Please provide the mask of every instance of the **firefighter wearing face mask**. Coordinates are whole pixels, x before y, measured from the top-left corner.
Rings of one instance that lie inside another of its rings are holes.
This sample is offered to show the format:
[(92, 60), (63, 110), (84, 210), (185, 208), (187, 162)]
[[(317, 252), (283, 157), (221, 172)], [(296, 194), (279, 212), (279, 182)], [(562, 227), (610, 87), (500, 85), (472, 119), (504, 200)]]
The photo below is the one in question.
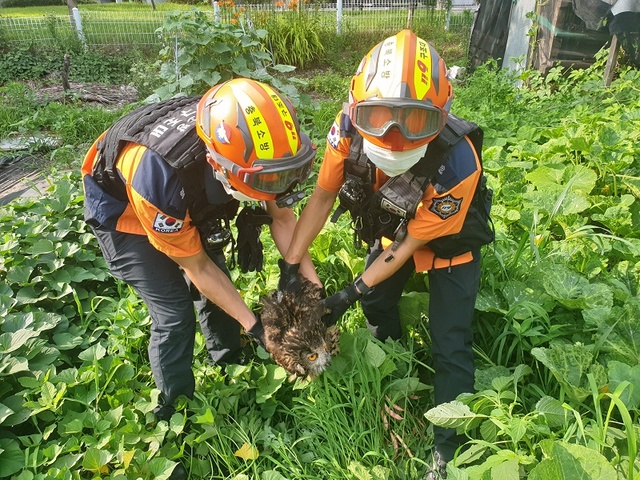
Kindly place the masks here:
[[(301, 131), (294, 109), (288, 100), (269, 86), (249, 79), (235, 79), (214, 87), (202, 97), (173, 99), (139, 108), (116, 122), (96, 141), (87, 154), (82, 169), (85, 198), (85, 219), (92, 227), (112, 274), (130, 285), (146, 302), (152, 321), (149, 348), (149, 358), (156, 386), (161, 391), (160, 404), (155, 412), (159, 419), (169, 419), (174, 410), (173, 403), (179, 395), (193, 396), (195, 375), (191, 371), (197, 315), (211, 360), (215, 363), (232, 363), (241, 360), (241, 326), (260, 343), (262, 333), (260, 321), (247, 306), (231, 282), (224, 254), (231, 248), (243, 272), (262, 269), (262, 245), (258, 237), (263, 224), (268, 224), (276, 246), (283, 253), (288, 247), (296, 220), (290, 206), (300, 197), (294, 188), (309, 176), (316, 149)], [(301, 270), (312, 279), (316, 275), (310, 258), (304, 258)], [(241, 202), (254, 201), (237, 214)], [(235, 219), (237, 239), (233, 238), (231, 224)]]
[[(348, 102), (336, 119), (327, 137), (327, 144), (316, 187), (301, 215), (287, 253), (279, 262), (281, 272), (279, 288), (286, 291), (298, 289), (300, 262), (325, 223), (337, 198), (341, 201), (332, 219), (349, 211), (357, 245), (364, 241), (369, 246), (365, 270), (352, 284), (322, 302), (333, 311), (325, 319), (327, 324), (334, 324), (352, 304), (359, 299), (372, 334), (379, 340), (398, 339), (402, 336), (398, 307), (404, 285), (414, 272), (428, 272), (430, 297), (428, 317), (435, 374), (434, 387), (436, 404), (454, 400), (459, 393), (474, 391), (474, 364), (472, 346), (472, 320), (480, 276), (480, 247), (494, 239), (488, 215), (491, 192), (486, 188), (480, 159), (482, 132), (477, 126), (451, 115), (452, 86), (447, 78), (445, 64), (433, 48), (407, 29), (378, 43), (363, 59), (351, 82)], [(433, 478), (446, 474), (445, 463), (452, 459), (462, 440), (451, 430), (436, 428)]]

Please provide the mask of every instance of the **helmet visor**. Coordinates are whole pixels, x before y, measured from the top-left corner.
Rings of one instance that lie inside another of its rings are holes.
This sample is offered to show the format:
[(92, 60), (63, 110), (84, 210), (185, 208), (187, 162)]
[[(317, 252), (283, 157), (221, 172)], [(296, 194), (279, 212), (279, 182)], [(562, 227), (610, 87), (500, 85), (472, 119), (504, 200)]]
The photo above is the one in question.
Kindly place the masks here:
[(255, 161), (251, 167), (243, 168), (211, 149), (209, 151), (214, 161), (227, 170), (234, 174), (249, 187), (260, 192), (271, 194), (284, 193), (297, 184), (302, 183), (309, 177), (316, 154), (316, 149), (307, 136), (302, 134), (302, 146), (295, 156), (276, 159), (260, 159)]
[(420, 140), (438, 134), (445, 124), (447, 115), (445, 111), (436, 106), (420, 101), (401, 99), (388, 100), (380, 99), (372, 99), (354, 104), (350, 108), (350, 117), (353, 124), (362, 132), (374, 137), (381, 137), (388, 133), (391, 128), (397, 127), (407, 140)]

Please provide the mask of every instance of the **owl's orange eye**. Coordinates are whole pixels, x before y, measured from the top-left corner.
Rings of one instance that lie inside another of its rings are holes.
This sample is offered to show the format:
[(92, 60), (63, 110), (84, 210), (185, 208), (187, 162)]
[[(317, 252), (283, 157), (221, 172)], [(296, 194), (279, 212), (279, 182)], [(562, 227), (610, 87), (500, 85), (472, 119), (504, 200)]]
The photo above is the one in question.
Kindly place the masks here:
[(313, 354), (308, 355), (308, 360), (310, 361), (314, 361), (316, 360), (318, 356), (317, 353), (313, 353)]

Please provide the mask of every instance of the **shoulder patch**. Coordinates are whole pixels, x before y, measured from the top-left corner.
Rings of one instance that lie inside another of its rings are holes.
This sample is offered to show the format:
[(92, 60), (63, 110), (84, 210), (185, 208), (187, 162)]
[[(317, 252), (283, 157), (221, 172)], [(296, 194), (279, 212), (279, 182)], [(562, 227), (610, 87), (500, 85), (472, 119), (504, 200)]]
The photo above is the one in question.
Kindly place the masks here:
[(451, 195), (447, 195), (444, 197), (438, 198), (434, 198), (429, 209), (432, 212), (442, 219), (444, 220), (456, 214), (460, 211), (460, 206), (462, 202), (462, 198), (457, 199)]
[(179, 219), (174, 218), (161, 213), (157, 213), (152, 226), (153, 230), (162, 233), (174, 233), (180, 231), (184, 225), (184, 221)]
[(327, 140), (330, 145), (334, 148), (337, 148), (338, 145), (340, 140), (340, 127), (336, 121), (334, 121), (332, 126), (327, 136)]

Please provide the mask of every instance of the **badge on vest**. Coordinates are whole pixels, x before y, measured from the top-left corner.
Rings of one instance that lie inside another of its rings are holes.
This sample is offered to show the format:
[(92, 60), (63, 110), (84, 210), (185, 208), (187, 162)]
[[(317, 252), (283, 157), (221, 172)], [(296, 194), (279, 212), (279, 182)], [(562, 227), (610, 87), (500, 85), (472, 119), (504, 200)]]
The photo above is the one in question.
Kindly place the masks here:
[(180, 231), (183, 227), (184, 221), (166, 215), (161, 213), (157, 213), (153, 223), (153, 230), (162, 233), (172, 233)]
[(430, 207), (428, 209), (439, 217), (444, 220), (452, 216), (460, 211), (460, 205), (463, 199), (457, 199), (450, 195), (440, 198), (434, 198)]

